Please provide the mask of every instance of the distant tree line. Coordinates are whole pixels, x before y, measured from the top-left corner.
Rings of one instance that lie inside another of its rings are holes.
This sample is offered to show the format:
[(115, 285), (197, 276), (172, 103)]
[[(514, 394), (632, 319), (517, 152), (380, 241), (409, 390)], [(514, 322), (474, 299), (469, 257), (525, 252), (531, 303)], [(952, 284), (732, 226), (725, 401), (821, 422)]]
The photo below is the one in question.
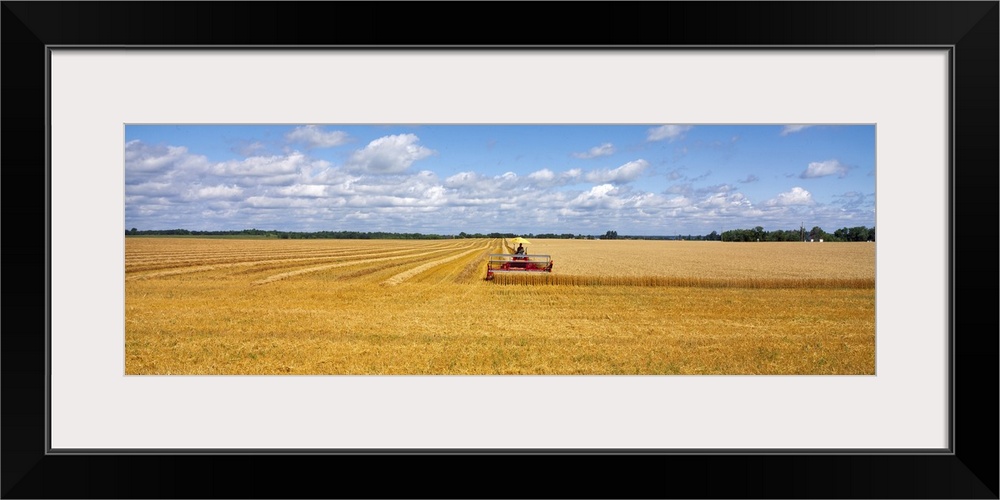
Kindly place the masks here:
[(458, 235), (459, 238), (512, 238), (520, 236), (527, 238), (540, 239), (595, 239), (594, 235), (588, 235), (568, 233), (542, 233), (536, 234), (532, 233), (524, 234), (491, 232), (493, 233), (472, 233), (460, 232)]
[(133, 228), (126, 231), (125, 235), (140, 236), (199, 236), (222, 237), (242, 237), (292, 239), (443, 239), (452, 237), (433, 234), (382, 232), (336, 231), (305, 232), (251, 229), (223, 231), (204, 231), (181, 229), (157, 230), (139, 230)]
[(786, 241), (811, 241), (838, 242), (854, 242), (875, 241), (875, 227), (866, 227), (862, 226), (838, 229), (831, 234), (816, 226), (807, 231), (802, 227), (792, 230), (783, 230), (765, 231), (763, 227), (757, 226), (751, 229), (739, 229), (724, 231), (721, 235), (721, 241), (749, 242)]
[(219, 231), (204, 231), (181, 229), (153, 230), (140, 230), (133, 228), (124, 232), (128, 236), (189, 236), (212, 237), (238, 237), (289, 239), (430, 239), (465, 238), (513, 238), (519, 236), (536, 239), (602, 239), (719, 241), (736, 242), (797, 241), (852, 242), (875, 241), (875, 228), (862, 226), (838, 229), (831, 234), (817, 226), (807, 231), (803, 228), (792, 230), (781, 230), (765, 231), (761, 225), (750, 229), (737, 229), (725, 231), (721, 233), (714, 231), (707, 235), (663, 235), (659, 236), (619, 235), (617, 231), (609, 230), (603, 236), (566, 233), (555, 233), (523, 234), (494, 232), (488, 233), (472, 233), (460, 232), (457, 236), (449, 235), (414, 233), (342, 231), (328, 231), (306, 232), (252, 229)]

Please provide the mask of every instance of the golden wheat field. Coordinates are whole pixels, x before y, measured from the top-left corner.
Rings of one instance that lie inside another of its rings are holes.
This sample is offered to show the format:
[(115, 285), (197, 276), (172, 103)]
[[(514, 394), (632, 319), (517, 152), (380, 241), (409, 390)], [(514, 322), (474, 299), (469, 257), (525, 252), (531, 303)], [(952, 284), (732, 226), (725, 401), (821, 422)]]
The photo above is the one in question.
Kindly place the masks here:
[(528, 254), (549, 254), (554, 262), (552, 273), (504, 274), (485, 281), (488, 254), (508, 251), (502, 239), (384, 240), (276, 240), (129, 237), (125, 241), (125, 370), (127, 374), (332, 375), (574, 375), (628, 375), (875, 374), (875, 243), (730, 243), (699, 241), (536, 240), (528, 247)]

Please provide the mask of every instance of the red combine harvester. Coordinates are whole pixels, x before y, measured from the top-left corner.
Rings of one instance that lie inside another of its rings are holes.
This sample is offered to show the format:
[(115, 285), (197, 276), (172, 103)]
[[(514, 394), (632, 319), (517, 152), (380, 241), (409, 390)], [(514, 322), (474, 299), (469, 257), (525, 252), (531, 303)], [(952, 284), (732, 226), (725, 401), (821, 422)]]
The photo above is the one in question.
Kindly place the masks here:
[(552, 272), (553, 262), (550, 255), (534, 254), (527, 254), (523, 245), (530, 242), (522, 238), (516, 238), (511, 242), (519, 245), (513, 254), (490, 254), (487, 269), (486, 279), (493, 279), (495, 273), (519, 273)]

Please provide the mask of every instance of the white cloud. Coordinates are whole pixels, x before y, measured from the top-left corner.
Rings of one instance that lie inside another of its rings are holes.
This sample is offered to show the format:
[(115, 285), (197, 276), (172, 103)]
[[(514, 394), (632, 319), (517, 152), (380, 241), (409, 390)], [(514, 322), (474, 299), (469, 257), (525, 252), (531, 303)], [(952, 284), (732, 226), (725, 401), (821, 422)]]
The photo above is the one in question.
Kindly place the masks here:
[(447, 203), (446, 190), (441, 186), (433, 186), (423, 191), (423, 198), (429, 203), (433, 205), (443, 205)]
[(198, 169), (203, 168), (208, 164), (205, 156), (189, 154), (186, 147), (168, 146), (154, 146), (148, 145), (138, 140), (128, 141), (125, 147), (125, 168), (126, 176), (138, 174), (161, 173), (177, 169)]
[(469, 206), (494, 204), (501, 199), (509, 198), (516, 187), (517, 180), (510, 177), (496, 176), (486, 176), (473, 172), (462, 172), (446, 178), (443, 183), (444, 188), (450, 190), (453, 194), (454, 203)]
[(664, 206), (668, 208), (679, 208), (688, 206), (692, 204), (692, 200), (684, 196), (679, 196), (672, 198), (665, 201)]
[(277, 193), (284, 196), (296, 197), (315, 198), (323, 197), (327, 195), (326, 191), (327, 187), (326, 185), (304, 184), (295, 185), (278, 188)]
[(556, 175), (551, 170), (547, 169), (543, 169), (532, 173), (528, 175), (528, 178), (537, 181), (550, 182), (556, 179)]
[(728, 202), (727, 197), (725, 193), (717, 193), (709, 196), (701, 203), (701, 205), (711, 207), (723, 207), (728, 206)]
[(586, 152), (571, 153), (573, 157), (583, 159), (589, 159), (602, 156), (607, 156), (612, 154), (616, 151), (612, 143), (605, 143), (591, 148)]
[(176, 185), (172, 183), (164, 181), (150, 181), (126, 186), (126, 194), (130, 196), (155, 197), (168, 196), (175, 196), (181, 194), (181, 189)]
[(575, 184), (581, 181), (582, 169), (573, 169), (562, 172), (558, 174), (548, 169), (543, 169), (532, 173), (521, 179), (519, 183), (519, 187), (529, 187), (535, 189), (541, 189)]
[(480, 182), (483, 176), (475, 172), (460, 172), (445, 179), (445, 185), (452, 188), (459, 188), (476, 185)]
[(615, 196), (618, 192), (617, 188), (611, 184), (603, 184), (592, 187), (589, 191), (581, 193), (569, 203), (569, 208), (592, 208), (596, 207), (609, 208), (620, 206), (621, 202)]
[(286, 140), (291, 143), (303, 144), (308, 148), (328, 148), (338, 146), (349, 142), (349, 137), (347, 133), (340, 131), (333, 131), (327, 132), (314, 125), (309, 125), (298, 127), (285, 135)]
[(799, 132), (803, 130), (812, 126), (813, 125), (785, 125), (780, 133), (781, 136), (786, 136), (790, 134)]
[(742, 193), (734, 192), (730, 190), (721, 189), (708, 195), (696, 205), (701, 209), (710, 209), (715, 213), (738, 214), (744, 214), (748, 211), (753, 209), (753, 204)]
[(416, 144), (420, 140), (415, 134), (403, 134), (386, 136), (372, 141), (364, 148), (355, 152), (348, 162), (348, 167), (356, 170), (379, 174), (391, 174), (403, 172), (415, 161), (433, 155), (435, 151)]
[(799, 177), (804, 179), (822, 177), (832, 175), (838, 175), (842, 177), (846, 176), (850, 167), (841, 163), (836, 160), (829, 160), (821, 162), (810, 162), (805, 171), (801, 173)]
[(639, 159), (610, 170), (604, 169), (595, 170), (587, 173), (584, 177), (587, 181), (597, 183), (625, 183), (630, 182), (636, 179), (649, 167), (649, 163), (645, 160)]
[(768, 206), (782, 206), (805, 205), (810, 205), (814, 204), (811, 193), (800, 187), (794, 187), (789, 191), (784, 193), (780, 193), (777, 197), (767, 201), (765, 204)]
[(309, 208), (315, 205), (312, 201), (297, 198), (277, 197), (263, 195), (261, 196), (252, 196), (246, 199), (245, 204), (247, 207), (261, 209), (301, 208)]
[(263, 156), (257, 156), (239, 160), (233, 160), (216, 164), (211, 167), (211, 173), (223, 176), (244, 176), (255, 177), (272, 176), (286, 174), (296, 174), (306, 167), (314, 165), (322, 165), (322, 163), (311, 160), (301, 153), (297, 151), (287, 155)]
[(692, 129), (692, 126), (672, 125), (665, 125), (648, 130), (647, 137), (647, 141), (656, 141), (667, 140), (670, 142), (682, 137), (684, 133)]
[(319, 171), (307, 179), (309, 184), (321, 184), (331, 186), (347, 187), (361, 179), (361, 176), (353, 175), (339, 168), (326, 168)]
[(444, 187), (455, 190), (458, 197), (469, 199), (473, 198), (481, 200), (485, 198), (508, 199), (513, 196), (529, 192), (541, 192), (546, 189), (574, 183), (580, 178), (581, 172), (578, 168), (558, 174), (548, 169), (543, 169), (524, 176), (519, 176), (513, 172), (506, 172), (502, 174), (493, 176), (486, 176), (473, 172), (460, 172), (445, 179), (443, 183)]
[(243, 189), (238, 186), (217, 185), (198, 189), (194, 193), (194, 198), (201, 200), (216, 199), (238, 199), (243, 193)]

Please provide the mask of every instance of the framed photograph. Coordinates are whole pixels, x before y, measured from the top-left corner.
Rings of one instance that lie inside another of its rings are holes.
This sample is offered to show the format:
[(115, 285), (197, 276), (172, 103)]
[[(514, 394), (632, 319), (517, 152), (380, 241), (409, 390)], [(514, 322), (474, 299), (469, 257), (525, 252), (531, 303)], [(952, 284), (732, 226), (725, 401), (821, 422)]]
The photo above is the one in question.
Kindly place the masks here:
[[(637, 497), (890, 497), (997, 498), (997, 445), (996, 422), (996, 318), (975, 308), (993, 272), (994, 241), (981, 229), (994, 222), (998, 141), (998, 2), (579, 4), (576, 13), (656, 36), (622, 36), (613, 46), (585, 34), (568, 44), (485, 40), (483, 33), (512, 23), (541, 34), (556, 18), (468, 5), (483, 14), (476, 28), (437, 21), (379, 36), (389, 25), (449, 10), (447, 5), (421, 4), (3, 2), (5, 163), (14, 196), (7, 213), (17, 235), (45, 226), (45, 238), (9, 241), (11, 255), (37, 259), (45, 274), (37, 293), (13, 295), (7, 305), (36, 329), (9, 326), (4, 338), (4, 497), (298, 497), (318, 486), (328, 496)], [(428, 483), (424, 465), (445, 466), (476, 484), (472, 491)], [(336, 486), (324, 480), (288, 484), (287, 475), (309, 463), (338, 470)], [(374, 466), (400, 478), (381, 485), (358, 479)], [(690, 19), (716, 18), (719, 7), (733, 16), (693, 33)], [(675, 268), (655, 263), (667, 247)]]

